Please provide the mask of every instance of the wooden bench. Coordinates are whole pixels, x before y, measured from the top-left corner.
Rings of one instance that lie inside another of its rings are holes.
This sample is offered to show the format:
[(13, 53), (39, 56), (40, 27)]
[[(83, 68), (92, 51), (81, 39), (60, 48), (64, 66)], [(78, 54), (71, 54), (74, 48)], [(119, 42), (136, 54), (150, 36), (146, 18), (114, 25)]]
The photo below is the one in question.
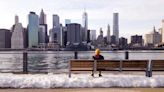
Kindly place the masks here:
[(70, 60), (69, 69), (69, 77), (71, 77), (71, 71), (95, 71), (93, 72), (100, 71), (145, 71), (146, 75), (147, 77), (149, 73), (148, 72), (149, 68), (148, 70), (149, 66), (148, 68), (149, 62), (149, 60)]
[(94, 60), (81, 60), (73, 59), (75, 60), (70, 60), (69, 65), (69, 77), (71, 77), (71, 71), (93, 71), (94, 69)]
[(164, 60), (151, 60), (150, 64), (150, 68), (149, 71), (150, 69), (149, 76), (152, 77), (152, 72), (155, 71), (164, 71)]

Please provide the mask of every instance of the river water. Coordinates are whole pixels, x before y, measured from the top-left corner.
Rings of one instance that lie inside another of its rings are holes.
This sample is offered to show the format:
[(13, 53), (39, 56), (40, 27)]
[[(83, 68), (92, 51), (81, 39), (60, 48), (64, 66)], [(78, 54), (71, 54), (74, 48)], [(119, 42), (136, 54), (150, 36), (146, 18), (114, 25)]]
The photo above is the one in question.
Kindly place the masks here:
[[(43, 72), (54, 73), (68, 72), (68, 62), (69, 60), (74, 58), (74, 52), (72, 51), (28, 51), (28, 71), (32, 73), (32, 72), (37, 73)], [(21, 72), (23, 69), (23, 52), (21, 51), (1, 51), (0, 54), (0, 72)], [(157, 50), (149, 51), (143, 51), (139, 50), (141, 51), (129, 51), (129, 59), (164, 59), (164, 50), (156, 51)], [(106, 59), (125, 59), (125, 51), (102, 51), (101, 53), (104, 57)], [(94, 56), (94, 51), (82, 51), (78, 52), (78, 58), (81, 59), (92, 59), (93, 54)]]

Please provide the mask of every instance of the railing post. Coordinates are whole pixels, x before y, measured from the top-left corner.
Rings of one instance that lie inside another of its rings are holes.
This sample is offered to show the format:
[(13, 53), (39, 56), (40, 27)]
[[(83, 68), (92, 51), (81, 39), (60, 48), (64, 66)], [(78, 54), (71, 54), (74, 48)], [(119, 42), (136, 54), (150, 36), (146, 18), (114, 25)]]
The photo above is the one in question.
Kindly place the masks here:
[(146, 70), (146, 77), (152, 77), (152, 62), (153, 64), (152, 60), (149, 60), (148, 63)]
[(127, 51), (125, 51), (125, 59), (129, 59), (129, 52)]
[(76, 50), (74, 53), (74, 59), (78, 59), (78, 52)]
[(23, 54), (23, 73), (26, 74), (28, 73), (28, 56), (26, 51), (24, 51)]
[(68, 65), (69, 69), (69, 78), (71, 78), (71, 59), (69, 62), (69, 67)]

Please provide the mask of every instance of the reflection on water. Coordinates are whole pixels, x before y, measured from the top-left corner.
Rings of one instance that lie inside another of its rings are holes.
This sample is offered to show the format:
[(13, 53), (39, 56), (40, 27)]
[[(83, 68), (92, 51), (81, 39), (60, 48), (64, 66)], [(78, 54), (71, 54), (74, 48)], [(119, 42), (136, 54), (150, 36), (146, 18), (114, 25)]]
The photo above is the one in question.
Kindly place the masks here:
[[(64, 72), (68, 71), (68, 62), (69, 60), (74, 58), (74, 52), (62, 51), (55, 51), (57, 52), (52, 51), (36, 52), (38, 51), (32, 52), (34, 51), (29, 51), (28, 54), (28, 71), (31, 72)], [(22, 71), (23, 61), (23, 52), (19, 51), (12, 51), (8, 52), (0, 52), (0, 72), (20, 72)], [(129, 54), (129, 59), (164, 59), (164, 51), (130, 51)], [(116, 52), (110, 51), (106, 51), (102, 52), (102, 54), (105, 58), (106, 59), (124, 59), (125, 57), (125, 55), (124, 51), (114, 51)], [(92, 51), (80, 51), (82, 52), (78, 52), (78, 58), (81, 59), (92, 59), (92, 57), (94, 54), (94, 52)]]

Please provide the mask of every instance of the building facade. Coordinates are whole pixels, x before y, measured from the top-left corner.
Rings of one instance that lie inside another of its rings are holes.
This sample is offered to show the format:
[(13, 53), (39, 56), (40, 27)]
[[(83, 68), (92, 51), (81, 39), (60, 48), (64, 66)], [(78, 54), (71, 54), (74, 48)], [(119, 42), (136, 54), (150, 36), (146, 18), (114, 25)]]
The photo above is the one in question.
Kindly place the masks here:
[(71, 45), (74, 44), (72, 45), (76, 44), (80, 44), (81, 42), (81, 25), (77, 23), (70, 23), (72, 24), (68, 24), (67, 27), (67, 45)]
[(96, 40), (96, 30), (91, 30), (90, 33), (90, 40), (92, 41)]
[(113, 34), (116, 38), (116, 44), (120, 43), (119, 42), (119, 13), (114, 13), (113, 16)]
[(145, 35), (145, 45), (148, 45), (146, 46), (151, 45), (155, 46), (157, 44), (161, 43), (162, 37), (160, 33), (156, 31), (155, 26), (153, 30), (151, 33)]
[(142, 35), (133, 35), (135, 36), (131, 36), (131, 46), (135, 47), (139, 47), (143, 46), (143, 40)]
[(38, 15), (35, 14), (35, 12), (30, 12), (30, 14), (28, 16), (28, 42), (29, 48), (36, 47), (38, 46), (38, 38), (39, 24), (39, 20)]
[(84, 12), (82, 16), (82, 28), (83, 26), (82, 34), (84, 38), (82, 39), (85, 41), (89, 40), (87, 39), (88, 37), (87, 38), (88, 34), (88, 31), (87, 33), (88, 29), (88, 16), (87, 12)]
[(0, 29), (0, 48), (11, 48), (11, 34), (10, 30), (4, 29)]
[(111, 36), (110, 29), (110, 25), (108, 25), (107, 28), (107, 42), (110, 43), (111, 43)]

